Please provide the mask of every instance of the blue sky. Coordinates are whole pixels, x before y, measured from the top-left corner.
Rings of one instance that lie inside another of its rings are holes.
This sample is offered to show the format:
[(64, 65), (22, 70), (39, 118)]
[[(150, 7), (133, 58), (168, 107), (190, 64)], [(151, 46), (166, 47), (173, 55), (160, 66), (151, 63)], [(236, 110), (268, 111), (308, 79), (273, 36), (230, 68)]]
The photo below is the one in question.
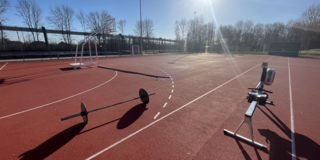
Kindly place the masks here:
[[(168, 38), (175, 39), (174, 28), (175, 20), (179, 20), (183, 18), (190, 19), (194, 18), (194, 12), (197, 12), (197, 15), (203, 15), (205, 22), (213, 21), (213, 15), (215, 15), (218, 24), (233, 24), (239, 20), (251, 20), (258, 23), (286, 22), (291, 19), (296, 19), (311, 5), (319, 2), (319, 0), (142, 0), (142, 19), (148, 18), (153, 20), (155, 26), (154, 31), (156, 37)], [(36, 1), (44, 11), (44, 17), (48, 16), (48, 13), (50, 6), (65, 4), (71, 6), (77, 13), (81, 8), (87, 13), (94, 11), (107, 10), (116, 20), (125, 19), (127, 22), (125, 30), (125, 34), (134, 34), (134, 23), (140, 19), (139, 0), (36, 0)], [(24, 26), (21, 18), (15, 15), (16, 11), (14, 6), (17, 4), (17, 0), (9, 0), (11, 6), (4, 16), (9, 19), (4, 25), (15, 26)], [(77, 31), (82, 31), (80, 24), (75, 18), (73, 26)], [(43, 17), (43, 25), (47, 28), (51, 28), (47, 23)]]

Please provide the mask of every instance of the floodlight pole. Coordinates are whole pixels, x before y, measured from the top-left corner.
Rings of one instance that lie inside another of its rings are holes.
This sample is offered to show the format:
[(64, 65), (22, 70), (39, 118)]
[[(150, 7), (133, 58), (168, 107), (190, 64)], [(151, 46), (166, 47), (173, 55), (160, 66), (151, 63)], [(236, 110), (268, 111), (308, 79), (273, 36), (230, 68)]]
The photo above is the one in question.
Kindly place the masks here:
[(196, 25), (195, 20), (195, 14), (198, 12), (194, 12), (194, 25), (193, 30), (194, 28), (193, 35), (193, 53), (195, 51), (195, 47), (194, 43), (195, 39), (195, 23)]
[(141, 50), (140, 48), (141, 54), (142, 56), (142, 50), (143, 52), (142, 45), (142, 19), (141, 6), (141, 0), (140, 1), (140, 26), (141, 30), (140, 39), (140, 46)]

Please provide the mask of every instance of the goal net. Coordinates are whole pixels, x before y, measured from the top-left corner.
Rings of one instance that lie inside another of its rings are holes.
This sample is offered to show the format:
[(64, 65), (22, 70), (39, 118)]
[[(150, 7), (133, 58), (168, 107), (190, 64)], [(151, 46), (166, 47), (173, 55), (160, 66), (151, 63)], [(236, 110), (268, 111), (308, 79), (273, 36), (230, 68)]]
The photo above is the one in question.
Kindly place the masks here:
[[(100, 33), (104, 32), (105, 31), (107, 33), (115, 33), (116, 31), (116, 25), (115, 18), (111, 19), (106, 20), (104, 24), (100, 27), (92, 31), (89, 36), (85, 37), (85, 39), (80, 41), (76, 47), (75, 60), (75, 62), (73, 63), (69, 63), (69, 65), (75, 69), (77, 68), (86, 67), (84, 66), (98, 65), (98, 56), (97, 45), (97, 41), (96, 36)], [(89, 45), (90, 61), (88, 62), (82, 62), (83, 56), (84, 47), (87, 43)], [(94, 42), (95, 49), (96, 55), (96, 62), (93, 62), (92, 60), (91, 47), (91, 41)], [(81, 48), (81, 52), (80, 63), (77, 63), (78, 47), (80, 46)]]
[(132, 56), (135, 56), (140, 55), (140, 50), (139, 45), (132, 45)]

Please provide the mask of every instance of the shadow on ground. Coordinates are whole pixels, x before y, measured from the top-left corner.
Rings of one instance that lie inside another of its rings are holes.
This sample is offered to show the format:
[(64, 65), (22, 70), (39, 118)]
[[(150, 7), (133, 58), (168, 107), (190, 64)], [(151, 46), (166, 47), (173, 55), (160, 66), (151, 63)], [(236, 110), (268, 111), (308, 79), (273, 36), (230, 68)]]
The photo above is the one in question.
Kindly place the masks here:
[(48, 140), (44, 142), (35, 148), (24, 153), (19, 156), (20, 157), (22, 157), (21, 160), (41, 160), (46, 158), (56, 151), (62, 147), (75, 137), (85, 126), (87, 124), (83, 123), (79, 123), (59, 133)]
[[(275, 132), (271, 130), (267, 129), (258, 129), (260, 135), (266, 138), (265, 141), (260, 143), (265, 144), (270, 144), (269, 150), (258, 147), (248, 142), (236, 137), (226, 134), (225, 135), (229, 136), (235, 139), (245, 159), (252, 159), (243, 147), (239, 142), (240, 141), (244, 143), (253, 147), (256, 153), (257, 159), (261, 160), (262, 159), (257, 149), (269, 154), (269, 160), (280, 159), (286, 160), (292, 159), (292, 153), (291, 136), (292, 132), (291, 129), (286, 126), (267, 106), (264, 106), (271, 116), (258, 106), (256, 107), (288, 137), (284, 138), (280, 136)], [(294, 133), (295, 141), (296, 155), (297, 159), (319, 160), (320, 160), (320, 145), (311, 139), (304, 135), (298, 133)]]
[[(10, 85), (14, 84), (28, 81), (39, 78), (43, 78), (52, 76), (64, 74), (70, 72), (73, 72), (77, 70), (62, 68), (59, 69), (61, 70), (56, 70), (46, 71), (38, 72), (27, 74), (18, 75), (6, 77), (0, 77), (0, 87), (8, 85)], [(84, 68), (86, 69), (82, 69), (82, 70), (89, 69), (91, 68)], [(68, 71), (68, 72), (64, 72), (64, 71)]]
[[(264, 111), (259, 107), (258, 107), (275, 125), (285, 133), (285, 134), (290, 140), (284, 138), (280, 136), (275, 132), (272, 131), (268, 129), (258, 129), (259, 133), (266, 138), (266, 142), (270, 144), (269, 157), (270, 160), (277, 159), (292, 159), (291, 138), (292, 130), (286, 126), (269, 108), (265, 106), (265, 107), (268, 111), (274, 118), (273, 118)], [(320, 145), (316, 143), (316, 142), (304, 135), (298, 133), (294, 133), (295, 140), (296, 154), (297, 159), (301, 158), (311, 160), (315, 159), (320, 160)]]
[(148, 109), (145, 104), (141, 103), (142, 104), (136, 105), (136, 106), (132, 108), (121, 117), (117, 125), (117, 129), (123, 129), (131, 125), (132, 124), (142, 115), (144, 111)]
[(187, 54), (187, 55), (181, 57), (173, 61), (168, 63), (169, 64), (174, 64), (174, 62), (175, 62), (190, 55), (191, 54)]
[(117, 129), (123, 129), (129, 126), (135, 122), (143, 113), (146, 109), (147, 111), (146, 105), (142, 103), (135, 106), (125, 113), (122, 118), (116, 119), (111, 121), (92, 128), (86, 130), (81, 132), (81, 130), (85, 127), (86, 123), (80, 123), (73, 126), (59, 133), (41, 144), (35, 148), (26, 152), (22, 154), (17, 158), (22, 157), (21, 160), (30, 160), (28, 159), (37, 160), (41, 160), (46, 158), (68, 143), (70, 141), (76, 136), (101, 127), (119, 120), (117, 127)]

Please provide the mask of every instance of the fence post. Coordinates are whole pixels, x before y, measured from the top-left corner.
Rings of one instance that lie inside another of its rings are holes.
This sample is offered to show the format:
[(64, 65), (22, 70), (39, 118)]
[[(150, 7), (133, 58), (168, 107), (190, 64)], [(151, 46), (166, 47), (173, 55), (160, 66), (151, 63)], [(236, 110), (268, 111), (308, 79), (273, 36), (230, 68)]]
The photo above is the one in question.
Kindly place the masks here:
[[(50, 58), (51, 61), (51, 53), (50, 48), (48, 44), (48, 40), (46, 31), (45, 27), (42, 26), (42, 30), (43, 32), (46, 45), (47, 48), (49, 52)], [(59, 55), (57, 56), (59, 57)], [(58, 59), (59, 59), (60, 58), (58, 58)]]
[[(24, 54), (22, 50), (22, 46), (20, 42), (20, 46), (21, 52), (23, 56), (23, 61), (25, 61), (24, 56)], [(19, 43), (20, 41), (20, 40), (19, 36), (18, 31), (16, 31), (17, 33)]]

